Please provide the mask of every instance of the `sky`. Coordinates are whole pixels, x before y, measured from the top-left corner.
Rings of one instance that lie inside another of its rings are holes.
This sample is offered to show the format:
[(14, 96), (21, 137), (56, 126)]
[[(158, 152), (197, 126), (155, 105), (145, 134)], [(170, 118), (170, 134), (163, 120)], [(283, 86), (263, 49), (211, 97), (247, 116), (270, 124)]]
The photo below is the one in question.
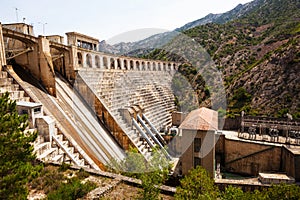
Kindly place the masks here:
[[(2, 24), (9, 23), (23, 22), (34, 25), (34, 35), (60, 35), (65, 37), (64, 33), (74, 31), (91, 36), (100, 40), (108, 40), (112, 43), (117, 42), (118, 38), (123, 38), (118, 36), (124, 33), (137, 31), (142, 33), (135, 35), (136, 40), (141, 39), (147, 35), (151, 35), (158, 32), (170, 31), (182, 26), (187, 23), (201, 18), (210, 13), (222, 13), (232, 9), (240, 3), (244, 4), (252, 0), (156, 0), (64, 0), (0, 0), (0, 21)], [(131, 38), (127, 40), (135, 40)]]

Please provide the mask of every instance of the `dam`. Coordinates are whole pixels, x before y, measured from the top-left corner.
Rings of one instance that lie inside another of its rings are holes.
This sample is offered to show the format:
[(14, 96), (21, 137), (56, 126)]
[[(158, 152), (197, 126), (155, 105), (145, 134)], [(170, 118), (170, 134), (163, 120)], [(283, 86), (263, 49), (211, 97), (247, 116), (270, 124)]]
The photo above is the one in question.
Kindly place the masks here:
[[(163, 149), (166, 143), (158, 131), (172, 125), (172, 112), (176, 110), (173, 94), (171, 88), (172, 78), (180, 63), (143, 59), (109, 54), (98, 51), (99, 40), (92, 37), (75, 32), (66, 33), (67, 37), (67, 44), (64, 44), (64, 38), (58, 35), (50, 36), (34, 36), (32, 26), (24, 23), (0, 24), (1, 42), (1, 93), (8, 91), (12, 99), (18, 101), (19, 112), (32, 112), (31, 118), (32, 124), (28, 131), (38, 130), (39, 137), (35, 144), (35, 151), (39, 159), (50, 162), (63, 162), (96, 169), (104, 169), (112, 159), (120, 161), (126, 156), (125, 151), (132, 147), (136, 147), (146, 160), (150, 160), (152, 155), (152, 149), (156, 147)], [(38, 115), (34, 110), (39, 104), (43, 105)], [(174, 159), (163, 150), (165, 156), (169, 159)]]

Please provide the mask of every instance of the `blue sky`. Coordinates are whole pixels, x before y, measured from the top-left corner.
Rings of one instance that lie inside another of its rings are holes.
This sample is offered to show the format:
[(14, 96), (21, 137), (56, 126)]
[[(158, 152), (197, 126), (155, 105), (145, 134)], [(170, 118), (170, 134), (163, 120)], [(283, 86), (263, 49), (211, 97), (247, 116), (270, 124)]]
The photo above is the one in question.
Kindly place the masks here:
[(65, 32), (76, 31), (102, 40), (106, 40), (125, 32), (147, 28), (146, 30), (172, 30), (181, 26), (189, 22), (203, 17), (210, 13), (220, 13), (225, 12), (233, 8), (240, 3), (244, 4), (251, 0), (161, 0), (66, 0), (1, 0), (0, 7), (0, 23), (15, 23), (18, 17), (19, 22), (22, 22), (24, 17), (26, 23), (33, 24), (35, 35), (43, 34), (43, 25), (44, 27), (45, 35), (51, 35), (56, 34), (64, 36)]

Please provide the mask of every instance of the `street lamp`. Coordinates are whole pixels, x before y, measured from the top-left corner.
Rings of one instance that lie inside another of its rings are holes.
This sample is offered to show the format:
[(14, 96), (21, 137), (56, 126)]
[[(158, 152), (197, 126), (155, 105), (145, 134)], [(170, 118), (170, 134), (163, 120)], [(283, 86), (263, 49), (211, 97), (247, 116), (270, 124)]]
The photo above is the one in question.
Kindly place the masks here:
[(19, 20), (18, 19), (18, 13), (19, 9), (15, 7), (16, 16), (17, 24)]
[(37, 23), (42, 24), (43, 30), (43, 35), (45, 35), (45, 25), (48, 23), (43, 23), (39, 22)]

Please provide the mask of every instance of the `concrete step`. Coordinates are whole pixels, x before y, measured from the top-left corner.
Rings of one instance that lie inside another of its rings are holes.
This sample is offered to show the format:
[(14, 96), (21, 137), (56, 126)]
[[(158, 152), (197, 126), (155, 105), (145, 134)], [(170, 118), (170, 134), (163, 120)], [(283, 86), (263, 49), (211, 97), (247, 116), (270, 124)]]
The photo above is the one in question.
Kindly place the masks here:
[(11, 78), (0, 78), (0, 87), (5, 86), (11, 85), (13, 83), (13, 79)]
[(42, 143), (39, 143), (34, 146), (34, 152), (44, 151), (42, 150), (46, 149), (50, 148), (50, 144), (51, 146), (50, 142), (46, 142)]
[(5, 71), (0, 71), (0, 78), (7, 78), (8, 76), (7, 77), (7, 72)]
[(56, 138), (61, 141), (63, 141), (63, 135), (62, 134), (58, 134), (54, 136)]
[(39, 159), (43, 159), (50, 155), (52, 153), (58, 149), (56, 148), (52, 148), (48, 149), (39, 156), (38, 157)]
[(51, 159), (51, 160), (55, 162), (59, 162), (61, 160), (62, 163), (63, 155), (64, 154), (59, 154), (55, 156)]
[(71, 146), (67, 148), (69, 153), (71, 154), (75, 154), (74, 153), (75, 148)]

